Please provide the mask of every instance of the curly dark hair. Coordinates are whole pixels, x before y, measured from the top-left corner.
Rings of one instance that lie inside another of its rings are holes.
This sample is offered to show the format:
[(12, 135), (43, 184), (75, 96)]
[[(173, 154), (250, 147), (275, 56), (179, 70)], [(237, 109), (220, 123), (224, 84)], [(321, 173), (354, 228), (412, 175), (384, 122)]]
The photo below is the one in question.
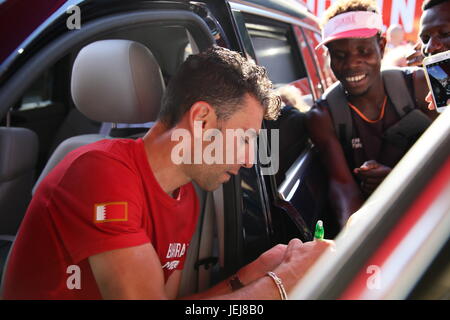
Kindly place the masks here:
[(378, 9), (377, 4), (374, 0), (340, 0), (333, 3), (326, 11), (323, 18), (322, 23), (322, 27), (332, 18), (340, 14), (353, 11), (365, 11), (379, 13)]
[(226, 121), (231, 115), (242, 107), (242, 101), (247, 93), (256, 98), (261, 104), (265, 110), (265, 118), (272, 121), (278, 117), (281, 103), (280, 97), (273, 92), (271, 82), (264, 67), (259, 66), (251, 60), (247, 60), (238, 53), (218, 46), (214, 46), (204, 52), (189, 56), (169, 83), (163, 98), (159, 118), (164, 124), (170, 128), (176, 125), (196, 101), (206, 101), (212, 105), (218, 118)]

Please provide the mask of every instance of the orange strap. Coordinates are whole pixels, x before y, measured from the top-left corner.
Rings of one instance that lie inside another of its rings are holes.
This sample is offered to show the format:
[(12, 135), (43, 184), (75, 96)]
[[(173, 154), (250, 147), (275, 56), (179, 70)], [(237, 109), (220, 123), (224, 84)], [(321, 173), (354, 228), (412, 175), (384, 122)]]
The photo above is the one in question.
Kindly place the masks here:
[(375, 123), (381, 120), (384, 116), (387, 99), (387, 96), (385, 96), (383, 104), (381, 110), (380, 116), (375, 120), (368, 119), (358, 108), (350, 103), (347, 104), (365, 121), (371, 123)]

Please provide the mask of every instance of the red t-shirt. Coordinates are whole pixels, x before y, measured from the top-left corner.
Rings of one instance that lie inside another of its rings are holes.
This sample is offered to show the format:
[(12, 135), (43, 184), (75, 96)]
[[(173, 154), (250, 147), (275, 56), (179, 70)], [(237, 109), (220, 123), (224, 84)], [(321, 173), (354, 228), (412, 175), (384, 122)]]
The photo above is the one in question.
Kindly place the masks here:
[(166, 281), (173, 270), (183, 268), (187, 248), (195, 229), (198, 215), (198, 201), (193, 185), (189, 183), (180, 188), (176, 199), (171, 197), (161, 189), (153, 174), (146, 157), (143, 140), (114, 139), (101, 141), (76, 149), (65, 157), (49, 174), (42, 182), (33, 198), (19, 231), (10, 255), (3, 285), (3, 299), (102, 299), (93, 275), (87, 257), (110, 250), (135, 246), (151, 242), (159, 257)]

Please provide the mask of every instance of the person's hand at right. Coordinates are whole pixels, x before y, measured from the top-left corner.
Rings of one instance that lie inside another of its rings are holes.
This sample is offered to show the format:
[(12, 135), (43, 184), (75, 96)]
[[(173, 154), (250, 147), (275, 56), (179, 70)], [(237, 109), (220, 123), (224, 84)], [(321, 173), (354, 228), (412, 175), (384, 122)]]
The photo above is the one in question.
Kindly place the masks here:
[(428, 101), (428, 109), (431, 110), (435, 110), (436, 108), (436, 107), (433, 100), (431, 90), (426, 97), (425, 100), (427, 103)]
[(361, 182), (360, 186), (362, 191), (367, 195), (372, 194), (374, 190), (378, 187), (387, 175), (391, 172), (391, 168), (383, 165), (374, 160), (367, 161), (360, 167), (353, 170), (356, 175), (357, 175)]

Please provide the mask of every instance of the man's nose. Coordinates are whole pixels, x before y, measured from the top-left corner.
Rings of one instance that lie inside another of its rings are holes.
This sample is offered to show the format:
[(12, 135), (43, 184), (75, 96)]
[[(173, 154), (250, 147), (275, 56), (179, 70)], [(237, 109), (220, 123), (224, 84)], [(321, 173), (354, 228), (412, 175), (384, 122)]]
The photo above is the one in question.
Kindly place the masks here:
[(348, 55), (346, 61), (345, 59), (345, 64), (344, 64), (346, 68), (352, 68), (357, 67), (361, 65), (363, 61), (359, 55)]
[(249, 150), (247, 149), (243, 158), (242, 157), (240, 162), (239, 162), (241, 167), (250, 168), (255, 164), (256, 159), (256, 155), (255, 155), (253, 150)]
[(426, 56), (431, 55), (444, 51), (444, 46), (441, 40), (437, 37), (430, 37), (429, 41), (428, 42), (424, 47), (423, 54)]
[(255, 161), (254, 157), (251, 156), (247, 153), (239, 162), (240, 167), (249, 168), (251, 168), (255, 162), (253, 161)]

